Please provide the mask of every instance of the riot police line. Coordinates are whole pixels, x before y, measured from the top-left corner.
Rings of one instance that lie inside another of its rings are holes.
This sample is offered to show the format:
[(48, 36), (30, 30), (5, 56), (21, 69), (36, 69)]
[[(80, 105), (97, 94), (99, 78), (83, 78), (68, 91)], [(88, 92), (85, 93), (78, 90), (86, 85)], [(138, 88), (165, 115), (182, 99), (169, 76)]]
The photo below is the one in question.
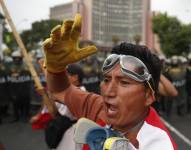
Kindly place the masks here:
[(188, 114), (186, 113), (190, 113), (191, 107), (191, 55), (188, 55), (187, 58), (182, 56), (173, 56), (169, 58), (164, 60), (163, 73), (172, 83), (174, 85), (178, 92), (178, 95), (175, 97), (161, 97), (160, 102), (161, 111), (167, 115), (169, 117), (175, 113), (179, 116), (182, 116)]
[[(12, 61), (8, 62), (1, 60), (0, 61), (0, 122), (2, 122), (2, 118), (8, 114), (11, 115), (11, 122), (13, 122), (21, 120), (26, 121), (29, 119), (31, 111), (31, 104), (35, 103), (39, 105), (40, 107), (41, 101), (41, 97), (37, 94), (35, 89), (33, 80), (29, 71), (19, 51), (14, 51), (12, 54)], [(42, 83), (45, 84), (45, 78), (43, 74), (44, 73), (39, 72), (39, 77)], [(37, 67), (37, 61), (35, 61), (36, 65)]]

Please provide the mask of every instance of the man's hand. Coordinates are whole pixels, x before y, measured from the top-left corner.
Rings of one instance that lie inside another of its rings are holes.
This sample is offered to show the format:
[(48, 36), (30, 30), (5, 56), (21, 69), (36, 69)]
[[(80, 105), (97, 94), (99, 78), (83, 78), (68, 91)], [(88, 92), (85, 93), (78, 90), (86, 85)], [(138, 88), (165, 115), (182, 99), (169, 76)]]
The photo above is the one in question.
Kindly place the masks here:
[(49, 38), (44, 41), (43, 46), (45, 54), (45, 64), (48, 71), (54, 73), (58, 73), (64, 71), (66, 66), (69, 64), (76, 62), (96, 52), (97, 50), (95, 46), (89, 46), (80, 49), (78, 46), (78, 42), (80, 34), (81, 28), (81, 17), (78, 13), (75, 17), (74, 21), (72, 20), (66, 20), (62, 25), (58, 25), (52, 29), (51, 33)]

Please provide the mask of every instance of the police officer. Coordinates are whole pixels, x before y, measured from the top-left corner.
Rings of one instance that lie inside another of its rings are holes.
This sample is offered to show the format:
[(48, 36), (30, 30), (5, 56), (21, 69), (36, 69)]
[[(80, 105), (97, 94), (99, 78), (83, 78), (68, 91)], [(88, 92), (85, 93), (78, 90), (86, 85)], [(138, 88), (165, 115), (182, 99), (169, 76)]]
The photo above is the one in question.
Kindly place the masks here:
[[(42, 50), (39, 49), (35, 51), (34, 56), (33, 58), (32, 56), (32, 63), (43, 86), (46, 87), (46, 81), (42, 68), (40, 67), (39, 60), (43, 58), (44, 56)], [(35, 86), (31, 86), (31, 104), (35, 111), (36, 111), (36, 107), (38, 110), (40, 105), (41, 107), (41, 103), (42, 97), (37, 93), (36, 88)]]
[(187, 112), (189, 113), (191, 109), (191, 52), (188, 56), (188, 60), (187, 73), (187, 80), (186, 85), (188, 97), (187, 98)]
[(4, 63), (1, 59), (0, 57), (0, 125), (2, 122), (2, 117), (7, 113), (9, 102), (9, 95), (11, 95), (7, 92), (9, 92), (8, 89), (7, 74), (6, 68)]
[(93, 92), (99, 94), (100, 92), (100, 73), (98, 69), (98, 64), (96, 62), (96, 58), (94, 57), (89, 57), (91, 58), (87, 58), (83, 64), (81, 64), (83, 69), (84, 75), (84, 77), (82, 81), (82, 85), (85, 86), (86, 90), (90, 92)]
[(14, 51), (12, 54), (13, 61), (10, 65), (8, 78), (7, 78), (10, 85), (10, 92), (11, 98), (13, 105), (13, 109), (14, 117), (13, 121), (17, 121), (21, 118), (24, 120), (28, 119), (29, 115), (30, 105), (30, 97), (31, 79), (30, 74), (28, 70), (25, 65), (24, 65), (22, 56), (20, 52), (21, 51)]
[(172, 106), (172, 102), (174, 101), (176, 105), (177, 115), (182, 116), (180, 115), (184, 115), (184, 111), (187, 97), (186, 86), (186, 70), (184, 66), (183, 67), (183, 62), (181, 60), (178, 56), (173, 56), (171, 59), (171, 68), (169, 70), (168, 74), (173, 84), (176, 88), (178, 92), (178, 95), (172, 99), (175, 99), (173, 100), (169, 100), (167, 114), (169, 114), (171, 110)]

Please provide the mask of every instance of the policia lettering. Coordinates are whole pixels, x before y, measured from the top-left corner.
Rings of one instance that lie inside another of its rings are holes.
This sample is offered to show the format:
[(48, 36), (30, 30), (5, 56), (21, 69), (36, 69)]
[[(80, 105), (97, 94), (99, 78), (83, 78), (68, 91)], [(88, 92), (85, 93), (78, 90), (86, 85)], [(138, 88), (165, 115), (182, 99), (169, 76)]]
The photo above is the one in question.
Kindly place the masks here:
[(23, 75), (19, 76), (8, 76), (7, 78), (8, 82), (16, 83), (20, 83), (28, 81), (32, 80), (31, 79), (30, 75)]

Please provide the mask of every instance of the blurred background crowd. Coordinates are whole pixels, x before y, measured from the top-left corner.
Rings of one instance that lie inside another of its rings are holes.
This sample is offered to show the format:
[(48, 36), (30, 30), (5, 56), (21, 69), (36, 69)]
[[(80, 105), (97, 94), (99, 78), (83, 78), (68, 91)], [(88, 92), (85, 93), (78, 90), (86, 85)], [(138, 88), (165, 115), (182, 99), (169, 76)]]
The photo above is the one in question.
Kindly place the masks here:
[[(11, 52), (11, 57), (9, 56), (3, 57), (6, 59), (0, 60), (0, 95), (1, 99), (0, 104), (0, 123), (2, 123), (4, 119), (7, 115), (12, 115), (10, 122), (13, 122), (21, 120), (24, 121), (28, 121), (31, 115), (34, 114), (37, 109), (34, 110), (34, 108), (40, 108), (42, 99), (38, 94), (35, 88), (34, 82), (28, 69), (25, 63), (25, 60), (21, 54), (19, 50)], [(159, 55), (160, 60), (163, 65), (162, 73), (166, 78), (170, 80), (177, 90), (179, 95), (173, 97), (159, 95), (157, 99), (157, 104), (153, 105), (161, 115), (165, 115), (169, 117), (175, 113), (179, 116), (183, 116), (191, 112), (191, 54), (185, 56), (178, 56), (174, 55), (171, 57), (167, 58), (163, 55)], [(82, 60), (79, 64), (83, 71), (80, 76), (81, 85), (85, 87), (87, 91), (98, 93), (100, 93), (100, 89), (99, 85), (101, 80), (101, 66), (105, 57), (109, 54), (109, 50), (107, 51), (99, 51), (97, 54)], [(43, 85), (46, 86), (46, 81), (43, 73), (38, 63), (39, 59), (44, 58), (43, 53), (41, 49), (30, 51), (30, 57), (31, 61), (34, 66)]]
[[(31, 27), (18, 31), (28, 52), (30, 60), (34, 66), (43, 85), (46, 86), (46, 81), (43, 73), (37, 61), (44, 57), (41, 47), (42, 43), (47, 37), (53, 27), (62, 23), (63, 19), (71, 19), (77, 13), (82, 14), (82, 32), (81, 36), (80, 47), (84, 47), (92, 44), (97, 46), (98, 52), (94, 55), (78, 63), (83, 71), (80, 78), (82, 86), (86, 87), (86, 90), (91, 92), (100, 93), (99, 85), (102, 78), (100, 72), (104, 59), (107, 57), (113, 46), (123, 41), (139, 44), (143, 44), (147, 46), (158, 56), (163, 64), (162, 74), (172, 83), (178, 92), (177, 96), (168, 96), (158, 95), (157, 102), (153, 105), (162, 117), (172, 118), (174, 116), (185, 118), (190, 115), (191, 111), (191, 23), (189, 19), (183, 20), (175, 16), (171, 16), (166, 12), (160, 12), (151, 10), (151, 6), (157, 1), (155, 0), (91, 0), (77, 0), (63, 1), (59, 4), (52, 5), (54, 1), (39, 0), (27, 1), (17, 0), (18, 7), (22, 3), (22, 7), (26, 9), (25, 13), (33, 13), (27, 18), (22, 18), (16, 22), (16, 27), (19, 28), (35, 16), (41, 16), (41, 11), (46, 11), (41, 7), (36, 12), (36, 8), (52, 2), (51, 7), (47, 8), (49, 12), (49, 17), (45, 19), (35, 21), (31, 23)], [(12, 31), (11, 31), (4, 14), (0, 8), (0, 124), (27, 122), (32, 115), (36, 114), (41, 106), (42, 98), (37, 92), (33, 79), (26, 64), (26, 60), (21, 53)], [(179, 8), (177, 12), (186, 12), (183, 17), (189, 17), (191, 9), (190, 8), (191, 5), (189, 0), (180, 1), (169, 1), (161, 2), (166, 6), (170, 6), (170, 2), (173, 4), (174, 8)], [(7, 0), (6, 2), (13, 13), (10, 15), (18, 14), (24, 16), (23, 9), (17, 8), (13, 1)], [(184, 131), (185, 126), (183, 124), (179, 130)]]

